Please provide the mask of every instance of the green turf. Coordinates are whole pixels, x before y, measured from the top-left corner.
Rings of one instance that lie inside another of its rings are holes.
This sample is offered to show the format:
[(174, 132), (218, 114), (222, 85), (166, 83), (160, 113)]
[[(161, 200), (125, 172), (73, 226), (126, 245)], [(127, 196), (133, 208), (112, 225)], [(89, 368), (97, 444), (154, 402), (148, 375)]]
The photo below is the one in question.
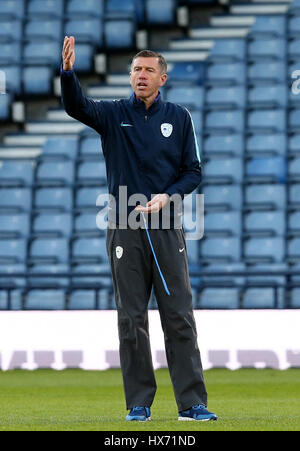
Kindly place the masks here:
[(209, 409), (219, 415), (219, 422), (199, 423), (193, 422), (183, 423), (177, 421), (177, 411), (169, 376), (167, 369), (156, 371), (158, 390), (152, 409), (152, 421), (145, 423), (128, 423), (124, 421), (126, 413), (123, 394), (121, 375), (119, 369), (102, 372), (89, 372), (78, 370), (69, 370), (58, 372), (49, 370), (0, 372), (0, 431), (43, 431), (186, 431), (261, 430), (265, 431), (286, 430), (300, 431), (300, 370), (294, 369), (285, 371), (265, 370), (247, 370), (231, 371), (222, 369), (206, 371), (205, 375), (209, 396)]

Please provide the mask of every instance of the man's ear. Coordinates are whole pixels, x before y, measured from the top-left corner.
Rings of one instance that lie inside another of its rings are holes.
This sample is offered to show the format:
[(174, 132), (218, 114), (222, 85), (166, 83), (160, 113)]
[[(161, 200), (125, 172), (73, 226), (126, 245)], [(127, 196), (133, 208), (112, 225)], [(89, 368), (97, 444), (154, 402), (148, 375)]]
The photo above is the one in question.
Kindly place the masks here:
[(168, 78), (168, 76), (169, 75), (165, 74), (161, 76), (161, 83), (160, 85), (161, 87), (164, 86)]

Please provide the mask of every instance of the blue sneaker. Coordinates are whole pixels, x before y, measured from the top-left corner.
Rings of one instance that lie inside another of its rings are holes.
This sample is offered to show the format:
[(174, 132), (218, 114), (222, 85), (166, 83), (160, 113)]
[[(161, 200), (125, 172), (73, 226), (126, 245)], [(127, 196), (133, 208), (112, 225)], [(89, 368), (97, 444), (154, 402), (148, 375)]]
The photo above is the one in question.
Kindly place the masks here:
[(150, 408), (146, 407), (142, 407), (136, 406), (138, 407), (134, 407), (126, 417), (126, 421), (150, 421), (151, 419), (151, 415)]
[(187, 410), (180, 412), (178, 418), (179, 421), (217, 421), (218, 417), (214, 414), (208, 411), (204, 405), (200, 404), (194, 406)]

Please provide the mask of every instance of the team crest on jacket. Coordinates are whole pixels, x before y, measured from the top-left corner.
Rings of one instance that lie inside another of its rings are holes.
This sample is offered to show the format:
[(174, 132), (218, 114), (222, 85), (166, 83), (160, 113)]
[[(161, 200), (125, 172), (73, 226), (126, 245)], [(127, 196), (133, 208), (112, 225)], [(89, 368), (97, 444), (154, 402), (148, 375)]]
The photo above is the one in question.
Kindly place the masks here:
[(168, 123), (165, 123), (161, 125), (161, 131), (164, 137), (169, 138), (171, 135), (173, 131), (173, 125)]

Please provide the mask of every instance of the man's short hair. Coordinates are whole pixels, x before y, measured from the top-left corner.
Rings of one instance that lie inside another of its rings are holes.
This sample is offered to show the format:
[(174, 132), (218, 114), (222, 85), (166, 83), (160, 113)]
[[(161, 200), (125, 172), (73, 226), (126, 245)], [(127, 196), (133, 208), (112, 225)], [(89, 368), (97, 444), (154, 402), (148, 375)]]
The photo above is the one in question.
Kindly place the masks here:
[(136, 54), (132, 60), (132, 66), (136, 59), (140, 57), (147, 58), (157, 58), (160, 66), (161, 68), (161, 72), (162, 74), (166, 74), (167, 72), (167, 63), (165, 59), (162, 54), (149, 50), (143, 50)]

